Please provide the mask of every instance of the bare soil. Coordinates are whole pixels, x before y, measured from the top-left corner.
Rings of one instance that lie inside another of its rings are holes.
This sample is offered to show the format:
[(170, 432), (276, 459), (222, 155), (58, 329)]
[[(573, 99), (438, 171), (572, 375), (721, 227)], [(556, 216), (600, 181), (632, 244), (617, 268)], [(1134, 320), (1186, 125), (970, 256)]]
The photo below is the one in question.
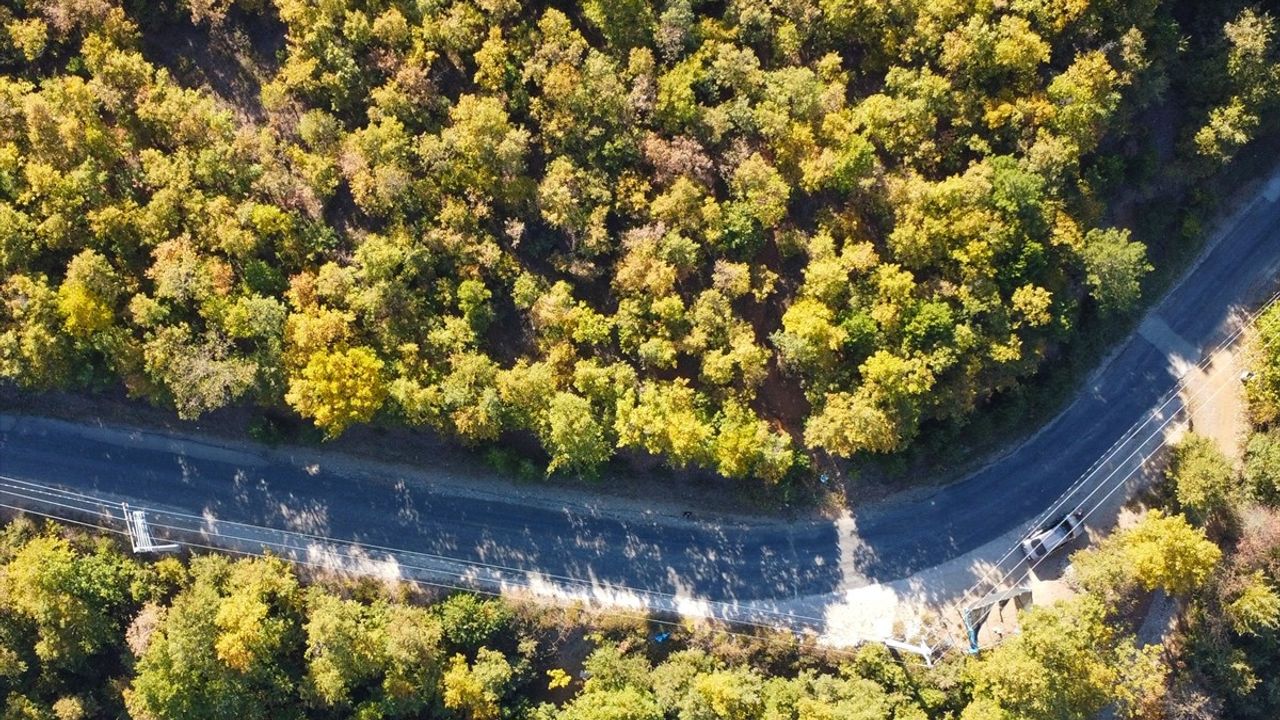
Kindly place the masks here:
[(216, 28), (172, 20), (165, 23), (163, 32), (146, 32), (142, 33), (144, 54), (151, 61), (168, 69), (183, 87), (206, 88), (225, 105), (235, 111), (242, 121), (261, 122), (267, 120), (260, 96), (261, 85), (274, 75), (278, 66), (277, 54), (284, 46), (284, 27), (270, 14), (247, 16), (233, 8), (226, 21)]

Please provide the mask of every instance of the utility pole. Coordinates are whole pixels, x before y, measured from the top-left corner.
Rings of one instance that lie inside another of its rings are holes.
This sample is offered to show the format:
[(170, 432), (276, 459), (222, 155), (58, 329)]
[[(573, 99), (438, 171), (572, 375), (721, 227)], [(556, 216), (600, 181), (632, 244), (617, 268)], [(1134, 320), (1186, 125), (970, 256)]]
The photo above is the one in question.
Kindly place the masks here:
[(175, 543), (157, 544), (152, 537), (144, 510), (131, 510), (126, 503), (122, 503), (123, 511), (134, 553), (155, 552), (174, 552), (180, 547)]

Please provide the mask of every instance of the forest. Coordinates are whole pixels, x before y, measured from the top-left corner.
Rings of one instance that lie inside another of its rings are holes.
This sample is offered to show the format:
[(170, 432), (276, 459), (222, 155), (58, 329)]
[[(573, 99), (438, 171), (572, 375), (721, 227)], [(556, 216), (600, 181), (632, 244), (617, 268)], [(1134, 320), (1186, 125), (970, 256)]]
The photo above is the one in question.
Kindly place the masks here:
[[(290, 409), (332, 438), (358, 422), (419, 426), (473, 448), (512, 443), (540, 454), (548, 473), (590, 474), (617, 455), (770, 483), (804, 471), (817, 458), (899, 453), (933, 423), (962, 423), (994, 396), (1031, 379), (1087, 323), (1103, 323), (1137, 307), (1155, 248), (1111, 222), (1111, 209), (1134, 185), (1209, 176), (1263, 131), (1278, 94), (1274, 19), (1262, 6), (1166, 0), (723, 0), (532, 2), (477, 0), (3, 0), (0, 24), (0, 378), (25, 389), (123, 390), (192, 419), (228, 406)], [(175, 37), (238, 48), (238, 53), (191, 58), (168, 47)], [(190, 79), (232, 76), (240, 85)]]

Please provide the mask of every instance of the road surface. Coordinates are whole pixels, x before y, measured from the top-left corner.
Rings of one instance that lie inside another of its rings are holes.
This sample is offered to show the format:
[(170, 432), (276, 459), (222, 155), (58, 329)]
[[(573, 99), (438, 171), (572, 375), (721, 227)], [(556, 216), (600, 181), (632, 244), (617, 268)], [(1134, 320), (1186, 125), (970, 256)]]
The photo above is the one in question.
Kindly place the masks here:
[(1139, 331), (1121, 345), (1064, 412), (1029, 441), (986, 468), (923, 497), (856, 510), (840, 523), (823, 521), (740, 523), (631, 513), (613, 514), (582, 506), (524, 502), (501, 494), (456, 493), (448, 485), (390, 474), (374, 479), (353, 477), (332, 466), (298, 466), (274, 452), (230, 448), (133, 431), (96, 428), (31, 417), (0, 418), (0, 475), (119, 498), (143, 506), (184, 510), (200, 517), (308, 532), (370, 546), (390, 547), (586, 581), (735, 604), (780, 605), (797, 598), (833, 596), (856, 582), (897, 580), (945, 562), (1029, 524), (1174, 387), (1183, 367), (1228, 336), (1243, 306), (1264, 296), (1280, 256), (1280, 180), (1269, 183), (1221, 234), (1217, 243), (1153, 311)]

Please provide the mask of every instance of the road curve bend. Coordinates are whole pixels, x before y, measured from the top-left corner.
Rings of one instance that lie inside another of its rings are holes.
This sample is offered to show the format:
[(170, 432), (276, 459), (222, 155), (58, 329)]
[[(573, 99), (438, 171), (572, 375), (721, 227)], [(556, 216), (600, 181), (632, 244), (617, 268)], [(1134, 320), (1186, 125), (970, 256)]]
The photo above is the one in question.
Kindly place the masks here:
[(838, 522), (743, 523), (604, 512), (590, 506), (527, 502), (503, 491), (459, 493), (447, 483), (430, 482), (430, 468), (357, 477), (337, 466), (300, 462), (287, 451), (245, 448), (130, 429), (83, 425), (29, 416), (0, 416), (0, 476), (62, 488), (160, 510), (180, 511), (210, 522), (233, 522), (350, 542), (376, 553), (390, 548), (459, 561), (472, 568), (501, 568), (508, 573), (532, 573), (547, 583), (581, 583), (734, 606), (783, 607), (797, 599), (835, 597), (852, 582), (903, 580), (1026, 526), (1070, 488), (1126, 431), (1147, 416), (1176, 385), (1183, 369), (1229, 336), (1243, 308), (1267, 295), (1280, 257), (1280, 174), (1232, 218), (1200, 260), (1149, 314), (1140, 331), (1123, 342), (1057, 418), (1024, 444), (974, 474), (924, 496), (865, 508)]

